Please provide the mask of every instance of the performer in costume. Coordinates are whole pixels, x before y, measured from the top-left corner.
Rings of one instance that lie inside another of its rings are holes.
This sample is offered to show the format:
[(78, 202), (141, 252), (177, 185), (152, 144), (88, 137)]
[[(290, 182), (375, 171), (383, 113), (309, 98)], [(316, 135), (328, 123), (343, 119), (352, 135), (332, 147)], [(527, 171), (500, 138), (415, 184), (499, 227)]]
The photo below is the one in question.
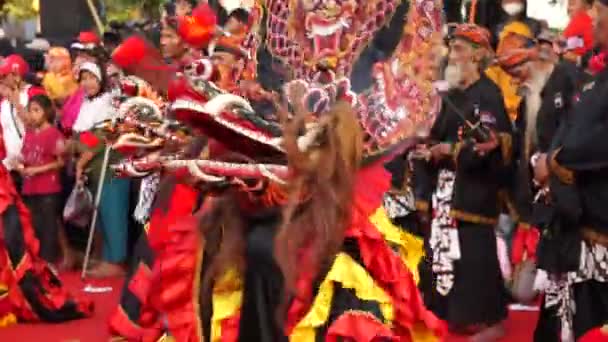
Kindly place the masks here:
[[(188, 216), (201, 206), (205, 194), (199, 188), (182, 176), (164, 172), (163, 174), (146, 176), (143, 182), (152, 177), (159, 177), (158, 186), (150, 190), (157, 193), (141, 194), (150, 201), (154, 199), (154, 204), (146, 230), (137, 243), (135, 262), (132, 266), (123, 291), (120, 306), (112, 316), (110, 326), (113, 333), (131, 340), (145, 339), (149, 336), (158, 336), (162, 331), (170, 330), (172, 334), (186, 340), (190, 338), (200, 340), (201, 334), (195, 323), (199, 314), (191, 304), (190, 298), (197, 292), (198, 269), (195, 264), (190, 268), (185, 268), (178, 278), (189, 285), (184, 286), (181, 295), (185, 300), (168, 312), (151, 301), (157, 289), (152, 286), (152, 269), (156, 258), (167, 263), (167, 258), (191, 258), (187, 250), (174, 253), (164, 251), (165, 240), (169, 234), (169, 229), (179, 218)], [(240, 64), (244, 56), (240, 47), (242, 36), (238, 36), (228, 40), (215, 41), (214, 62), (217, 71), (214, 75), (217, 84), (234, 90), (244, 68), (235, 69), (235, 64)], [(197, 64), (197, 59), (200, 54), (194, 51), (185, 53), (172, 65), (178, 69), (178, 75), (172, 80), (167, 96), (172, 97), (177, 89), (182, 89), (185, 85), (184, 73), (195, 72), (206, 72), (204, 65), (211, 67), (211, 63)], [(190, 33), (208, 29), (192, 20), (181, 20), (181, 29), (178, 24), (180, 18), (168, 18), (167, 21), (175, 23), (171, 30), (181, 33), (177, 38), (185, 51), (195, 48), (200, 50), (205, 40)], [(138, 40), (129, 40), (119, 47), (113, 59), (127, 70), (131, 64), (141, 64), (142, 61), (133, 61), (131, 56), (155, 56), (153, 52), (142, 51)], [(147, 58), (145, 64), (158, 66), (154, 70), (161, 73), (166, 72), (167, 68), (158, 67), (160, 63), (151, 61)], [(191, 157), (195, 158), (205, 146), (199, 142)], [(130, 97), (143, 97), (141, 93), (126, 91)], [(187, 322), (180, 318), (185, 314), (192, 318)], [(238, 23), (233, 23), (232, 28), (238, 28)], [(131, 82), (127, 82), (126, 87), (132, 88)], [(185, 29), (183, 25), (190, 25)], [(165, 327), (165, 320), (169, 326)], [(197, 96), (193, 91), (191, 95)]]
[(528, 257), (534, 257), (535, 249), (519, 244), (526, 234), (525, 231), (532, 226), (544, 226), (549, 222), (542, 222), (541, 217), (533, 217), (536, 187), (532, 183), (532, 172), (530, 163), (536, 153), (545, 153), (548, 149), (553, 138), (561, 125), (566, 119), (573, 104), (578, 85), (578, 71), (575, 65), (566, 61), (555, 64), (540, 53), (536, 47), (532, 48), (522, 46), (505, 52), (498, 56), (499, 63), (505, 70), (515, 77), (525, 101), (520, 109), (521, 113), (516, 121), (517, 135), (514, 151), (517, 161), (516, 184), (519, 188), (515, 190), (516, 205), (520, 223), (520, 235), (515, 244), (514, 258), (515, 264), (521, 262), (523, 250), (518, 249), (525, 246)]
[[(537, 62), (538, 56), (537, 46), (530, 46), (525, 39), (513, 39), (508, 49), (502, 49), (497, 56), (498, 66), (504, 73), (510, 77), (513, 83), (512, 87), (520, 94), (521, 99), (514, 125), (515, 129), (513, 143), (513, 174), (505, 188), (507, 207), (511, 215), (509, 219), (515, 221), (521, 233), (525, 229), (532, 229), (531, 233), (537, 232), (532, 226), (532, 211), (535, 194), (535, 188), (532, 182), (531, 172), (529, 161), (537, 145), (536, 129), (537, 119), (540, 103), (540, 92), (554, 68), (552, 64)], [(537, 63), (537, 69), (532, 73), (528, 68), (532, 63)], [(512, 277), (508, 277), (507, 282), (513, 281)], [(533, 258), (533, 253), (528, 256)]]
[[(506, 109), (509, 116), (512, 122), (516, 121), (518, 116), (522, 100), (522, 96), (517, 93), (517, 89), (516, 82), (514, 82), (513, 77), (503, 70), (500, 64), (496, 63), (489, 66), (485, 71), (486, 76), (493, 80), (499, 87), (502, 91)], [(534, 43), (532, 34), (528, 28), (519, 22), (515, 22), (508, 25), (504, 28), (499, 40), (496, 55), (503, 55), (512, 49), (523, 46), (532, 47)]]
[[(308, 17), (312, 26), (298, 28), (314, 37), (320, 33), (315, 26), (335, 3), (322, 4), (319, 8), (296, 7), (291, 3), (268, 3), (268, 39), (264, 46), (289, 72), (281, 76), (293, 80), (282, 87), (291, 112), (276, 99), (267, 114), (252, 111), (269, 100), (267, 91), (246, 82), (228, 92), (215, 84), (218, 68), (206, 73), (207, 61), (196, 63), (203, 72), (187, 75), (187, 87), (173, 88), (172, 115), (223, 145), (224, 149), (210, 149), (207, 158), (160, 161), (167, 172), (189, 173), (216, 196), (198, 215), (184, 218), (168, 228), (171, 238), (164, 238), (155, 256), (150, 301), (162, 318), (149, 332), (168, 333), (178, 341), (201, 340), (283, 340), (288, 338), (299, 341), (350, 339), (367, 342), (379, 338), (403, 340), (441, 339), (445, 333), (445, 325), (424, 308), (412, 274), (396, 250), (409, 252), (410, 247), (401, 242), (401, 231), (390, 224), (382, 207), (382, 197), (389, 187), (390, 177), (382, 165), (401, 149), (418, 124), (424, 124), (438, 103), (430, 85), (437, 67), (432, 56), (440, 40), (442, 3), (430, 0), (414, 4), (398, 3), (398, 9), (382, 1), (375, 6), (339, 5), (345, 20), (366, 22), (372, 16), (375, 21), (339, 31), (355, 45), (325, 47), (321, 37), (315, 37), (311, 43), (304, 35), (290, 36), (285, 32), (304, 23), (297, 18)], [(361, 49), (379, 28), (388, 23), (392, 11), (402, 11), (389, 21), (404, 35), (387, 53), (388, 57), (369, 70), (374, 82), (361, 94), (351, 93), (347, 77)], [(292, 36), (289, 50), (272, 42)], [(284, 16), (288, 17), (290, 27), (277, 25)], [(412, 73), (409, 64), (429, 73)], [(190, 291), (197, 288), (200, 279), (200, 293)], [(409, 7), (408, 21), (403, 21)]]
[[(499, 213), (498, 192), (510, 167), (512, 135), (510, 122), (506, 114), (500, 91), (481, 71), (479, 63), (490, 47), (489, 32), (485, 29), (469, 23), (457, 27), (450, 42), (449, 64), (446, 70), (446, 79), (453, 87), (444, 100), (442, 109), (431, 130), (430, 139), (438, 143), (427, 150), (423, 146), (421, 153), (425, 151), (434, 162), (430, 169), (436, 177), (435, 190), (430, 197), (432, 211), (431, 232), (428, 242), (429, 249), (428, 253), (434, 277), (434, 289), (425, 289), (425, 303), (440, 317), (448, 321), (454, 329), (466, 330), (477, 327), (482, 329), (475, 338), (483, 339), (494, 338), (503, 334), (501, 323), (506, 317), (506, 299), (503, 287), (503, 281), (497, 257), (496, 238), (494, 228)], [(485, 284), (481, 288), (474, 284)]]
[[(151, 302), (151, 292), (156, 290), (152, 285), (152, 269), (163, 242), (168, 237), (168, 229), (178, 218), (189, 215), (199, 206), (199, 189), (184, 182), (178, 177), (157, 172), (145, 172), (137, 177), (143, 177), (140, 197), (136, 211), (136, 219), (146, 225), (136, 244), (134, 255), (121, 296), (120, 304), (110, 318), (110, 328), (112, 333), (131, 341), (139, 341), (157, 338), (162, 328), (164, 318)], [(183, 74), (185, 64), (178, 61), (172, 67), (159, 60), (160, 55), (156, 52), (148, 50), (144, 42), (138, 39), (129, 39), (118, 47), (113, 57), (114, 62), (128, 72), (137, 74), (144, 69), (143, 76), (168, 73), (176, 69)], [(154, 90), (151, 85), (135, 76), (131, 75), (122, 79), (121, 84), (123, 103), (144, 98), (153, 101), (143, 103), (157, 107), (159, 115), (166, 105), (166, 98), (161, 98), (156, 92), (167, 94), (167, 89), (163, 89), (166, 76), (152, 77), (152, 81), (158, 81)], [(134, 56), (145, 56), (146, 60), (133, 61)], [(188, 53), (180, 56), (180, 60), (189, 60)], [(153, 145), (153, 152), (157, 153), (158, 145)], [(134, 62), (144, 65), (132, 68)], [(191, 312), (191, 316), (196, 317), (197, 313)], [(189, 269), (194, 273), (196, 267)], [(161, 50), (167, 52), (162, 45)], [(142, 139), (135, 142), (141, 143)]]
[[(39, 244), (35, 237), (34, 230), (32, 226), (30, 214), (20, 197), (13, 184), (9, 173), (4, 166), (0, 166), (0, 211), (2, 218), (2, 224), (0, 230), (0, 287), (4, 292), (0, 298), (0, 318), (7, 319), (12, 315), (21, 321), (38, 321), (56, 323), (88, 317), (93, 313), (93, 304), (88, 300), (70, 295), (63, 287), (59, 278), (49, 267), (47, 263), (38, 256)], [(4, 147), (4, 139), (0, 139), (0, 157), (4, 158), (6, 154)]]
[(168, 16), (163, 19), (161, 29), (160, 46), (161, 52), (166, 61), (171, 64), (179, 65), (180, 61), (189, 53), (188, 47), (180, 36), (177, 31), (177, 17), (173, 16)]
[[(511, 121), (515, 127), (526, 120), (521, 116), (525, 114), (525, 104), (523, 94), (520, 94), (516, 79), (512, 75), (505, 71), (500, 63), (492, 63), (485, 71), (485, 75), (491, 79), (500, 88), (507, 113)], [(533, 37), (529, 28), (518, 20), (506, 25), (502, 31), (496, 53), (497, 56), (502, 56), (509, 55), (512, 50), (524, 48), (531, 49), (534, 45)], [(503, 241), (510, 241), (520, 215), (518, 212), (515, 204), (518, 200), (513, 198), (513, 188), (518, 186), (517, 181), (513, 185), (509, 184), (500, 192), (501, 200), (502, 212), (499, 218), (498, 230)], [(516, 141), (515, 146), (519, 146)], [(517, 160), (516, 155), (513, 160)]]
[[(553, 205), (556, 209), (556, 217), (549, 228), (552, 234), (542, 238), (539, 247), (539, 259), (541, 268), (548, 268), (549, 280), (546, 289), (545, 305), (557, 311), (562, 341), (572, 341), (605, 324), (608, 319), (606, 300), (607, 261), (606, 240), (606, 216), (601, 204), (606, 194), (605, 166), (603, 161), (606, 145), (602, 136), (606, 129), (604, 121), (608, 74), (605, 68), (598, 73), (592, 81), (584, 86), (579, 101), (573, 106), (568, 125), (563, 125), (554, 137), (549, 152), (540, 156), (534, 167), (535, 179), (542, 184), (548, 184)], [(607, 47), (608, 1), (602, 0), (595, 3), (597, 15), (596, 37), (603, 48)]]
[[(540, 264), (543, 270), (554, 269), (551, 261), (559, 250), (554, 243), (546, 244), (550, 241), (559, 242), (559, 235), (552, 232), (555, 208), (550, 203), (547, 188), (539, 188), (540, 184), (533, 184), (532, 166), (539, 154), (544, 153), (550, 148), (551, 141), (562, 125), (567, 125), (578, 87), (578, 71), (575, 65), (566, 61), (556, 64), (552, 62), (550, 56), (543, 56), (542, 52), (524, 46), (512, 50), (498, 57), (503, 68), (514, 76), (523, 91), (525, 105), (517, 121), (519, 142), (515, 143), (516, 157), (516, 171), (513, 183), (519, 223), (514, 238), (512, 248), (512, 260), (516, 270), (513, 279), (514, 298), (518, 300), (530, 301), (537, 291), (530, 282), (528, 287), (516, 284), (526, 277), (531, 280), (537, 272), (535, 267), (528, 267), (527, 263)], [(535, 341), (559, 341), (559, 322), (556, 315), (557, 309), (546, 307), (544, 299), (535, 335)], [(537, 252), (537, 246), (543, 231), (545, 246)], [(532, 272), (528, 275), (519, 274), (523, 272)]]

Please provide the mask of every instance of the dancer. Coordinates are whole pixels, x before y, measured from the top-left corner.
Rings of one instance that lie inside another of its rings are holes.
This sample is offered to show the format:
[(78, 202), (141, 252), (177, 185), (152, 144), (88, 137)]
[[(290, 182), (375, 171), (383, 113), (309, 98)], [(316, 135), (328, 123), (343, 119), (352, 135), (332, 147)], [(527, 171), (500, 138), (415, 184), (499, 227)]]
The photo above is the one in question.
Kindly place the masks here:
[[(371, 39), (385, 24), (392, 40), (386, 42), (384, 54), (392, 57), (377, 61), (373, 70), (363, 70), (372, 81), (361, 94), (352, 93), (348, 79), (365, 43), (326, 47), (321, 38), (314, 38), (312, 47), (304, 34), (302, 15), (327, 21), (325, 9), (301, 8), (290, 3), (268, 4), (268, 39), (290, 39), (291, 50), (269, 42), (263, 49), (285, 65), (273, 69), (282, 86), (286, 104), (254, 82), (243, 82), (229, 90), (220, 72), (243, 70), (225, 65), (230, 60), (252, 56), (239, 54), (240, 47), (230, 49), (231, 57), (211, 55), (213, 70), (204, 59), (186, 73), (185, 86), (172, 88), (171, 111), (175, 118), (223, 145), (195, 158), (159, 159), (164, 171), (191, 177), (190, 184), (197, 183), (214, 196), (195, 216), (186, 216), (169, 226), (157, 249), (148, 292), (157, 319), (146, 332), (157, 337), (167, 333), (177, 340), (234, 340), (279, 341), (289, 338), (303, 341), (350, 339), (365, 341), (381, 338), (409, 340), (442, 339), (446, 326), (424, 307), (412, 274), (402, 257), (411, 250), (402, 240), (402, 232), (389, 221), (382, 206), (383, 194), (389, 189), (390, 177), (383, 164), (408, 144), (406, 138), (436, 110), (437, 100), (429, 87), (437, 66), (432, 55), (440, 41), (442, 3), (430, 0), (419, 4), (402, 2), (398, 9), (364, 5), (351, 12), (344, 9), (345, 20), (363, 21), (372, 16), (378, 19), (369, 25), (353, 25), (341, 32), (353, 38), (350, 43)], [(419, 69), (432, 71), (415, 77), (407, 65), (415, 60)], [(290, 13), (289, 25), (278, 25), (285, 13)], [(408, 36), (409, 32), (426, 32), (421, 35)], [(273, 75), (257, 75), (259, 80)]]
[[(112, 334), (123, 337), (130, 341), (146, 340), (147, 336), (161, 336), (165, 329), (163, 322), (165, 318), (164, 313), (152, 302), (157, 290), (153, 285), (152, 268), (163, 251), (164, 241), (169, 234), (169, 228), (179, 219), (190, 215), (201, 206), (203, 192), (181, 176), (157, 170), (151, 174), (144, 172), (137, 213), (137, 219), (144, 221), (145, 229), (136, 243), (134, 255), (121, 296), (120, 304), (110, 318), (110, 329)], [(130, 38), (117, 48), (113, 57), (114, 63), (132, 75), (121, 79), (121, 91), (124, 101), (140, 98), (151, 99), (161, 109), (167, 105), (166, 97), (170, 94), (173, 88), (178, 88), (184, 84), (183, 74), (186, 67), (191, 67), (191, 63), (200, 58), (200, 53), (187, 43), (187, 38), (177, 33), (178, 17), (170, 15), (164, 19), (160, 53), (150, 50), (150, 46), (138, 38)], [(192, 338), (197, 339), (197, 330), (192, 328), (199, 315), (190, 304), (196, 290), (197, 269), (196, 264), (189, 268), (184, 268), (180, 281), (190, 281), (189, 285), (182, 288), (180, 298), (186, 298), (178, 308), (183, 316), (190, 317), (181, 323), (180, 329), (193, 334), (184, 339)], [(189, 155), (195, 159), (205, 146), (205, 139), (198, 139), (191, 145)], [(141, 60), (134, 61), (132, 56), (146, 56), (143, 64)], [(174, 74), (177, 70), (176, 75), (158, 77), (152, 74)], [(167, 89), (166, 79), (171, 79), (171, 87)], [(134, 75), (140, 75), (152, 83), (146, 82)], [(161, 54), (165, 61), (160, 60)], [(238, 77), (231, 81), (236, 82)]]
[[(38, 321), (56, 323), (88, 317), (93, 313), (93, 304), (88, 300), (74, 297), (66, 292), (57, 276), (39, 256), (39, 243), (35, 236), (30, 213), (22, 201), (13, 184), (9, 173), (4, 166), (0, 166), (0, 213), (3, 222), (0, 233), (0, 285), (6, 286), (9, 305), (3, 305), (4, 308), (9, 307), (11, 312), (21, 321)], [(3, 143), (4, 139), (0, 139), (0, 157), (4, 158), (6, 154)], [(4, 316), (4, 312), (0, 312), (0, 316)]]
[[(514, 238), (512, 250), (512, 260), (517, 270), (525, 270), (524, 263), (535, 262), (542, 270), (557, 271), (560, 267), (558, 262), (560, 250), (557, 246), (562, 237), (555, 230), (554, 214), (555, 208), (549, 199), (547, 188), (539, 188), (542, 184), (533, 185), (532, 167), (541, 153), (546, 153), (557, 132), (567, 127), (578, 88), (578, 71), (575, 65), (566, 61), (556, 64), (552, 61), (551, 56), (536, 52), (536, 48), (521, 46), (508, 51), (498, 58), (503, 68), (515, 77), (524, 93), (525, 104), (518, 122), (519, 136), (517, 164), (517, 170), (514, 181), (516, 205), (519, 216), (519, 224)], [(535, 341), (559, 341), (559, 322), (556, 308), (545, 304), (550, 297), (545, 296), (543, 301), (535, 335)], [(534, 295), (537, 289), (531, 288), (522, 288), (525, 294)], [(537, 252), (537, 246), (542, 231), (543, 241), (541, 248)], [(517, 292), (513, 294), (515, 298), (521, 300)]]

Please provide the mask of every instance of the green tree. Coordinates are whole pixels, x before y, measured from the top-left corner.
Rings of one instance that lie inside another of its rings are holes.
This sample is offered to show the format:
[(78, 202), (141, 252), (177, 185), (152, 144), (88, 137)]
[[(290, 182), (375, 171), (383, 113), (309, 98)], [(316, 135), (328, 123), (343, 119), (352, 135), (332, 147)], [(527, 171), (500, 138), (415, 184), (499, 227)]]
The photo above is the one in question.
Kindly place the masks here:
[(18, 19), (30, 19), (35, 17), (38, 15), (37, 8), (35, 8), (35, 2), (32, 0), (6, 0), (2, 6), (1, 11), (3, 15), (9, 15)]
[(168, 1), (166, 0), (105, 0), (109, 20), (127, 20), (137, 16), (141, 16), (149, 18), (159, 18), (161, 5)]

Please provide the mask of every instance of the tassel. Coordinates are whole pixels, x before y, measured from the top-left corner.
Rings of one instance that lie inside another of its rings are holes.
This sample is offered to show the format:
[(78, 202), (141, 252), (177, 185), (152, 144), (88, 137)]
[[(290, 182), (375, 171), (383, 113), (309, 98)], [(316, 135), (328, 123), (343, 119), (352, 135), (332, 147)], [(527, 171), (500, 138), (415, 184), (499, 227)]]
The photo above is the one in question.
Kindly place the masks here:
[(208, 4), (202, 4), (193, 10), (192, 15), (179, 18), (177, 32), (184, 42), (193, 47), (199, 49), (205, 48), (216, 34), (217, 20), (216, 14)]
[(112, 56), (112, 60), (114, 64), (115, 64), (123, 69), (127, 69), (140, 62), (144, 59), (146, 52), (146, 43), (143, 38), (134, 36), (125, 40), (122, 44), (117, 47)]
[(166, 92), (171, 75), (176, 71), (166, 63), (158, 50), (144, 39), (138, 36), (132, 36), (124, 41), (121, 45), (117, 47), (112, 56), (112, 62), (125, 71), (146, 81), (151, 87), (158, 90), (163, 93)]

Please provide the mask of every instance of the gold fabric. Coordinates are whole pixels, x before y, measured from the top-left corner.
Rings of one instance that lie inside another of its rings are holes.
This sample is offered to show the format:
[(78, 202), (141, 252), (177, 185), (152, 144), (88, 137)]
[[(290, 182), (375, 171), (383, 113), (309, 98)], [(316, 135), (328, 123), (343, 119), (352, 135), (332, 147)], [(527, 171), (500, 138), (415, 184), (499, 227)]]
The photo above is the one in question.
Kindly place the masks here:
[(382, 207), (377, 210), (375, 214), (370, 217), (370, 221), (375, 225), (378, 230), (388, 242), (396, 246), (403, 262), (412, 273), (415, 281), (418, 283), (420, 278), (418, 270), (418, 266), (421, 260), (424, 256), (424, 243), (422, 239), (392, 224), (386, 213), (385, 209)]
[(237, 269), (233, 267), (223, 274), (216, 282), (214, 286), (212, 298), (213, 312), (211, 323), (211, 342), (220, 342), (222, 334), (221, 331), (221, 325), (224, 320), (232, 317), (240, 310), (242, 303), (243, 289), (242, 278)]
[(355, 295), (362, 300), (378, 302), (386, 323), (390, 323), (393, 318), (393, 308), (390, 297), (376, 284), (374, 280), (364, 267), (360, 265), (347, 254), (343, 253), (339, 253), (326, 277), (321, 284), (317, 295), (314, 300), (311, 308), (306, 315), (297, 325), (290, 336), (290, 342), (315, 341), (315, 330), (325, 324), (329, 317), (334, 291), (334, 284), (338, 283), (344, 288), (354, 290)]
[[(392, 300), (378, 284), (363, 266), (359, 264), (346, 253), (338, 253), (330, 270), (321, 284), (311, 307), (302, 320), (298, 323), (289, 337), (291, 342), (302, 342), (315, 341), (316, 329), (324, 325), (329, 318), (334, 291), (334, 285), (339, 284), (344, 288), (353, 290), (357, 298), (367, 301), (373, 301), (378, 303), (386, 324), (391, 324), (394, 316)], [(220, 342), (222, 336), (221, 325), (224, 320), (234, 317), (240, 309), (242, 304), (243, 288), (242, 277), (236, 268), (230, 268), (215, 283), (212, 296), (213, 314), (211, 321), (211, 342)], [(394, 226), (388, 217), (384, 208), (380, 207), (370, 218), (370, 222), (374, 225), (387, 241), (396, 247), (404, 263), (413, 274), (417, 283), (419, 279), (418, 264), (424, 255), (423, 240)], [(413, 327), (412, 334), (416, 337), (415, 341), (429, 342), (437, 340), (433, 333), (422, 327)]]

